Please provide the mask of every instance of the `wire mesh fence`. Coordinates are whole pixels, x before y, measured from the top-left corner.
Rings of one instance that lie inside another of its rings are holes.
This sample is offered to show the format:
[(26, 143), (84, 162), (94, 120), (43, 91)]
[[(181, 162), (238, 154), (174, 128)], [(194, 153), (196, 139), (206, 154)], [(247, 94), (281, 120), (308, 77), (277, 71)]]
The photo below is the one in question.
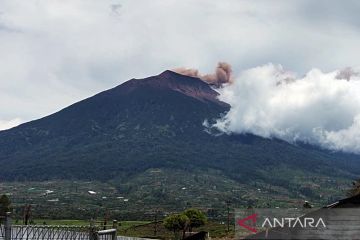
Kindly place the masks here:
[(32, 226), (12, 225), (11, 228), (11, 240), (21, 240), (25, 239), (30, 240), (40, 240), (44, 239), (59, 240), (66, 240), (64, 239), (73, 240), (81, 240), (90, 239), (90, 231), (88, 227), (70, 226)]
[(116, 228), (109, 229), (105, 230), (100, 230), (102, 226), (97, 226), (92, 223), (87, 226), (68, 226), (70, 225), (62, 226), (36, 225), (12, 225), (10, 216), (6, 216), (4, 220), (0, 222), (0, 240), (116, 240)]

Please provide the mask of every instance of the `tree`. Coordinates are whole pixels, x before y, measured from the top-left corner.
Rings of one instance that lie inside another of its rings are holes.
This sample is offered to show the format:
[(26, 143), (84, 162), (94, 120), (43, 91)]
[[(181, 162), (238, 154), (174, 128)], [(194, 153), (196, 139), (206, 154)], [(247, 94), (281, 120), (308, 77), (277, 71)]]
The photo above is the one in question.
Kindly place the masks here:
[(311, 204), (307, 201), (305, 201), (303, 205), (304, 208), (312, 208)]
[(349, 197), (356, 196), (360, 194), (360, 179), (357, 180), (352, 183), (353, 184), (352, 188), (348, 191), (348, 195)]
[(184, 214), (183, 213), (179, 214), (174, 214), (170, 215), (164, 219), (164, 227), (174, 233), (174, 236), (177, 240), (179, 231), (181, 231), (183, 232), (182, 239), (183, 237), (184, 239), (186, 227), (187, 228), (190, 221), (188, 217)]
[(192, 232), (192, 229), (195, 228), (205, 225), (207, 221), (207, 218), (205, 214), (201, 211), (197, 209), (189, 209), (184, 212), (184, 213), (189, 219), (190, 220), (189, 225), (189, 231)]
[(5, 216), (7, 212), (9, 212), (11, 209), (11, 202), (9, 198), (8, 199), (7, 195), (2, 195), (0, 198), (0, 216)]

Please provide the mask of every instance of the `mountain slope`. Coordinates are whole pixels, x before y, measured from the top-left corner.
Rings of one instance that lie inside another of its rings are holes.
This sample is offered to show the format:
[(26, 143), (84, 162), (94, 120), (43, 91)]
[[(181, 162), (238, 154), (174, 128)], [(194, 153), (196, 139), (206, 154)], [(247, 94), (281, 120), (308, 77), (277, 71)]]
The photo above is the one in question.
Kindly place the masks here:
[(72, 179), (96, 180), (127, 179), (152, 168), (179, 169), (190, 172), (199, 170), (203, 171), (215, 169), (233, 180), (240, 182), (250, 182), (255, 179), (286, 187), (290, 183), (285, 179), (267, 173), (280, 167), (315, 175), (320, 173), (330, 177), (352, 178), (358, 171), (357, 156), (337, 154), (306, 146), (296, 146), (274, 139), (265, 139), (251, 135), (227, 135), (215, 136), (207, 133), (203, 124), (205, 119), (211, 122), (230, 109), (227, 104), (217, 100), (217, 93), (208, 85), (199, 79), (185, 76), (167, 70), (160, 75), (143, 79), (133, 79), (116, 87), (74, 104), (56, 113), (38, 120), (26, 123), (12, 129), (0, 132), (0, 162), (2, 170), (0, 180), (27, 180)]

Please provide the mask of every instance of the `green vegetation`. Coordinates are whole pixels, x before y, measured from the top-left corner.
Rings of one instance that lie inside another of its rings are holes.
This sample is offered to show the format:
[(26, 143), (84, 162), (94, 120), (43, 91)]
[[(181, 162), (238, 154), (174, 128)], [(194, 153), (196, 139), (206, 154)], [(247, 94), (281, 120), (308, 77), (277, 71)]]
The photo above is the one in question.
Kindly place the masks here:
[(0, 216), (5, 216), (7, 212), (10, 212), (11, 210), (11, 202), (7, 195), (6, 196), (5, 194), (0, 197)]
[(190, 232), (192, 232), (193, 228), (197, 228), (202, 226), (206, 224), (207, 220), (207, 218), (205, 214), (201, 211), (197, 209), (186, 209), (188, 210), (184, 211), (184, 215), (185, 215), (188, 217), (189, 221), (188, 227)]
[[(0, 193), (4, 193), (11, 198), (13, 214), (13, 223), (22, 225), (23, 219), (24, 207), (29, 204), (32, 206), (30, 223), (40, 225), (89, 225), (91, 218), (96, 219), (98, 225), (102, 225), (106, 215), (108, 220), (108, 227), (112, 226), (112, 220), (115, 219), (119, 221), (118, 234), (137, 237), (154, 237), (168, 239), (173, 237), (173, 233), (168, 231), (162, 224), (162, 220), (170, 214), (191, 208), (197, 208), (206, 215), (208, 219), (207, 223), (200, 227), (195, 227), (197, 231), (208, 231), (212, 237), (223, 237), (233, 234), (232, 228), (230, 233), (227, 232), (227, 202), (230, 202), (230, 219), (233, 227), (234, 209), (247, 207), (249, 205), (256, 207), (301, 207), (306, 199), (315, 207), (320, 207), (344, 197), (350, 183), (342, 178), (332, 178), (319, 174), (315, 176), (309, 176), (302, 172), (280, 167), (276, 169), (267, 169), (269, 175), (273, 176), (273, 180), (280, 181), (285, 178), (291, 185), (287, 187), (276, 186), (260, 180), (247, 183), (238, 183), (215, 170), (201, 171), (193, 173), (179, 170), (163, 169), (151, 169), (124, 182), (72, 181), (18, 182), (0, 182)], [(311, 189), (311, 195), (306, 191), (301, 189)], [(97, 194), (89, 194), (90, 190)]]
[(353, 197), (351, 196), (356, 196), (360, 194), (360, 179), (358, 179), (352, 183), (353, 186), (349, 189), (348, 194), (348, 196)]
[[(220, 171), (210, 169), (201, 171), (197, 170), (192, 172), (169, 169), (151, 169), (127, 179), (106, 182), (90, 181), (55, 181), (33, 182), (0, 182), (0, 193), (4, 193), (11, 198), (14, 216), (21, 223), (24, 215), (24, 206), (31, 204), (31, 219), (79, 219), (83, 220), (102, 219), (108, 214), (110, 219), (116, 219), (120, 221), (138, 220), (153, 221), (157, 217), (161, 219), (168, 214), (181, 211), (190, 208), (196, 208), (205, 212), (209, 219), (226, 222), (227, 216), (227, 202), (230, 202), (230, 209), (252, 206), (261, 208), (266, 207), (301, 207), (306, 199), (315, 207), (320, 207), (345, 197), (350, 181), (341, 177), (331, 178), (319, 173), (315, 175), (310, 176), (303, 172), (281, 167), (274, 169), (269, 168), (265, 171), (269, 174), (269, 181), (260, 179), (240, 183), (228, 177)], [(97, 193), (90, 195), (89, 190)], [(280, 184), (275, 186), (274, 182)]]
[(186, 229), (190, 223), (190, 219), (183, 213), (179, 213), (181, 214), (173, 214), (169, 216), (164, 219), (164, 227), (169, 230), (173, 232), (174, 234), (175, 239), (178, 239), (179, 237), (179, 231), (183, 232), (182, 233), (182, 238), (184, 238)]
[[(119, 236), (120, 235), (138, 237), (143, 237), (161, 239), (169, 239), (174, 237), (174, 233), (165, 228), (164, 224), (160, 221), (156, 224), (153, 222), (145, 224), (135, 225), (126, 229), (122, 229), (118, 231)], [(208, 221), (205, 225), (200, 227), (195, 230), (198, 231), (204, 231), (208, 232), (213, 239), (216, 238), (232, 237), (234, 234), (233, 224), (230, 232), (227, 232), (227, 226), (221, 222), (213, 221)], [(179, 237), (181, 236), (181, 232), (178, 233)], [(154, 233), (156, 228), (156, 234)]]
[(166, 217), (164, 220), (163, 224), (165, 228), (173, 232), (174, 234), (175, 239), (179, 239), (179, 231), (183, 232), (182, 233), (182, 237), (183, 239), (185, 235), (185, 231), (189, 231), (192, 232), (193, 228), (197, 228), (205, 225), (207, 221), (206, 215), (204, 213), (197, 209), (188, 209), (184, 211), (184, 212), (176, 214), (172, 214)]
[(32, 220), (32, 225), (49, 225), (64, 226), (68, 225), (77, 226), (86, 226), (90, 224), (90, 221), (85, 220), (65, 219), (58, 220), (48, 219), (36, 219)]

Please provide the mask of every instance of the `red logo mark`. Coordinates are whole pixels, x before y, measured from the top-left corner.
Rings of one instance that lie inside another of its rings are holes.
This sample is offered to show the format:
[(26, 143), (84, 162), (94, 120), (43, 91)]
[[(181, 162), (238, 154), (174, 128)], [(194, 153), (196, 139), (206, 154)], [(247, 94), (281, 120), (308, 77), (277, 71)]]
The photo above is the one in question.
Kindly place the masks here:
[(255, 228), (247, 225), (246, 226), (245, 222), (251, 220), (252, 224), (250, 225), (256, 225), (257, 215), (258, 214), (253, 214), (243, 219), (241, 219), (237, 221), (238, 225), (243, 227), (249, 230), (254, 233), (256, 233), (257, 232)]

